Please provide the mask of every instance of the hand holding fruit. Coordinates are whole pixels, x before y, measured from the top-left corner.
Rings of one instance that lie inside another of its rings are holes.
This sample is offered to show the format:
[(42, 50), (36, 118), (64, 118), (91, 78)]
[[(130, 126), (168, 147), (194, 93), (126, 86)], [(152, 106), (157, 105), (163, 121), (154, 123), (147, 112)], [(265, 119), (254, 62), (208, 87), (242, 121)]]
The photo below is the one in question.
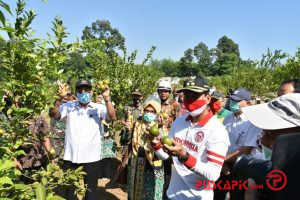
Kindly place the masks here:
[[(186, 151), (182, 145), (174, 140), (170, 139), (172, 141), (172, 145), (170, 147), (169, 145), (165, 143), (163, 146), (164, 151), (168, 153), (169, 155), (174, 156), (180, 157), (185, 155), (186, 153)], [(168, 139), (165, 139), (167, 143), (168, 141), (169, 143)]]
[(110, 93), (109, 85), (110, 81), (109, 80), (105, 80), (103, 81), (99, 81), (98, 83), (98, 87), (102, 92), (102, 94), (103, 98), (106, 102), (110, 100), (109, 98), (111, 97), (109, 97)]
[(63, 83), (59, 82), (58, 94), (61, 98), (66, 96), (69, 90), (69, 85), (68, 87), (67, 83)]

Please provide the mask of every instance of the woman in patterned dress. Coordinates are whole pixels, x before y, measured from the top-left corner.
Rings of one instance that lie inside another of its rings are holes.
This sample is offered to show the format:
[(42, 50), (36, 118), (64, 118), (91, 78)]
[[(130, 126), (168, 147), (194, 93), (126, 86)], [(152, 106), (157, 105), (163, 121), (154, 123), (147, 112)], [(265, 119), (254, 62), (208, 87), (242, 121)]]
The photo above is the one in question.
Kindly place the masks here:
[(149, 133), (148, 131), (151, 126), (157, 125), (155, 120), (160, 111), (161, 107), (159, 103), (154, 100), (150, 100), (144, 105), (143, 114), (143, 119), (136, 122), (132, 131), (131, 147), (130, 147), (128, 167), (128, 200), (138, 200), (142, 199), (149, 200), (159, 200), (163, 199), (164, 175), (164, 169), (161, 161), (155, 155), (150, 143), (147, 139)]

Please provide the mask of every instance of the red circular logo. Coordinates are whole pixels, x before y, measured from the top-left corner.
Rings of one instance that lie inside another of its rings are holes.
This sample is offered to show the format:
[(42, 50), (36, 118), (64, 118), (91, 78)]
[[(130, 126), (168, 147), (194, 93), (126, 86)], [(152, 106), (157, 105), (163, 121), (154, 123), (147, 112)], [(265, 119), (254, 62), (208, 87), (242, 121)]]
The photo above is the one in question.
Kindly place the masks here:
[(203, 141), (204, 137), (204, 133), (201, 131), (200, 131), (196, 133), (194, 137), (196, 143), (197, 141), (198, 143)]
[[(286, 186), (287, 182), (287, 177), (284, 172), (283, 172), (280, 170), (273, 170), (269, 172), (267, 176), (266, 183), (269, 188), (274, 191), (278, 191), (283, 189)], [(273, 180), (270, 184), (270, 179), (274, 179)]]

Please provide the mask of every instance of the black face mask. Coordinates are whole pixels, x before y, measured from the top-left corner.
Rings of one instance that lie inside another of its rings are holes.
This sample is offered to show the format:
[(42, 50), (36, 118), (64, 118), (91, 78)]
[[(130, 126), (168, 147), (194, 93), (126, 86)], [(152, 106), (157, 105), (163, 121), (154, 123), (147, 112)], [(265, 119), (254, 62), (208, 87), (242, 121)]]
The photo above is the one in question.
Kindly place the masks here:
[(140, 98), (139, 97), (135, 97), (132, 99), (135, 104), (136, 104), (140, 102)]

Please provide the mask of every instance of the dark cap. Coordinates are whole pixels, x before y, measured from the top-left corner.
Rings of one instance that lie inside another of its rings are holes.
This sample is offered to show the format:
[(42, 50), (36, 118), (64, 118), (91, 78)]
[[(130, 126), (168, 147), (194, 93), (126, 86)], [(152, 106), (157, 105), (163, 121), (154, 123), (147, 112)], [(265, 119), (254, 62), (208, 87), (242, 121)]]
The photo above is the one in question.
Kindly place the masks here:
[(235, 101), (240, 101), (244, 100), (247, 101), (251, 101), (251, 96), (250, 92), (246, 89), (242, 88), (240, 88), (236, 90), (228, 97), (231, 99)]
[(142, 96), (142, 94), (139, 89), (136, 89), (130, 94), (135, 95)]
[(209, 87), (207, 82), (202, 76), (199, 76), (195, 77), (189, 77), (184, 83), (184, 87), (176, 92), (178, 93), (186, 91), (190, 91), (198, 93), (208, 92), (209, 91)]
[(91, 82), (87, 80), (78, 80), (76, 83), (76, 89), (81, 86), (87, 86), (91, 88), (92, 88)]

